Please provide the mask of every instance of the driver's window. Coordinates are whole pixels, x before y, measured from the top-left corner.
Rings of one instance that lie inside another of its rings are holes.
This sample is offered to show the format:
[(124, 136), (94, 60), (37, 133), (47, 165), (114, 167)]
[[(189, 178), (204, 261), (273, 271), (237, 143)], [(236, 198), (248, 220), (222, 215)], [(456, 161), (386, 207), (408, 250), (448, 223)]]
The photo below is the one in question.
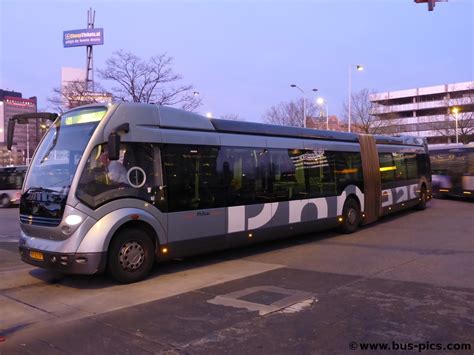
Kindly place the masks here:
[(79, 199), (94, 209), (109, 200), (127, 197), (135, 197), (156, 204), (159, 208), (164, 202), (164, 197), (161, 189), (162, 179), (160, 165), (156, 158), (159, 154), (159, 149), (156, 145), (144, 143), (122, 143), (120, 151), (120, 159), (112, 161), (108, 159), (106, 144), (99, 145), (94, 148), (88, 159), (82, 174), (77, 191), (77, 195)]

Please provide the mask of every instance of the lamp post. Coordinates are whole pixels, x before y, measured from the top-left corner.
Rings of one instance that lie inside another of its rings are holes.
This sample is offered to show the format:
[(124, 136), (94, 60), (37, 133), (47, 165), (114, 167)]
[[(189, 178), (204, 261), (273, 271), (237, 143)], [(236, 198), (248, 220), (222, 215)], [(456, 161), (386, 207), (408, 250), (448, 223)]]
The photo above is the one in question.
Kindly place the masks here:
[[(303, 95), (303, 127), (306, 128), (306, 96), (305, 92), (302, 88), (295, 84), (291, 84), (290, 87), (293, 88), (297, 88)], [(316, 92), (319, 89), (312, 89), (312, 91)]]
[(326, 108), (326, 130), (329, 130), (329, 120), (328, 109), (328, 105), (327, 101), (323, 100), (325, 99), (321, 97), (318, 97), (316, 101), (318, 105), (322, 105), (325, 104)]
[(349, 65), (349, 89), (348, 108), (348, 132), (351, 132), (351, 95), (352, 87), (351, 89), (352, 81), (351, 77), (352, 75), (352, 68), (355, 67), (357, 71), (363, 71), (364, 69), (365, 68), (361, 65), (358, 65), (353, 64)]
[(26, 165), (29, 166), (30, 160), (30, 155), (29, 138), (29, 125), (27, 122), (26, 127), (26, 148), (27, 152), (26, 161)]
[(455, 121), (455, 132), (456, 144), (458, 144), (459, 143), (458, 138), (458, 116), (460, 109), (458, 107), (454, 107), (452, 110), (453, 115), (454, 113)]

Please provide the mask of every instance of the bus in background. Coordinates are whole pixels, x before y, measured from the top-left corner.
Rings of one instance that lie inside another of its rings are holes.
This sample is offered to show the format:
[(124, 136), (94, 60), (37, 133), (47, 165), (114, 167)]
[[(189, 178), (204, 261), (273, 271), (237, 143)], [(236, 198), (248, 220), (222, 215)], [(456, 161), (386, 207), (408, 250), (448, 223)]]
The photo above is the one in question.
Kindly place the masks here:
[[(290, 236), (335, 227), (346, 233), (352, 233), (362, 224), (368, 224), (385, 215), (407, 208), (424, 209), (431, 191), (431, 174), (427, 146), (423, 139), (405, 136), (395, 137), (376, 136), (207, 118), (194, 113), (151, 104), (119, 103), (103, 105), (88, 105), (68, 111), (56, 119), (36, 150), (23, 187), (20, 208), (21, 235), (19, 249), (23, 262), (65, 273), (93, 274), (108, 270), (116, 280), (126, 283), (138, 281), (146, 277), (152, 269), (154, 262)], [(7, 146), (11, 148), (15, 123), (24, 123), (24, 118), (12, 118), (9, 123)]]
[(429, 146), (430, 157), (432, 166), (433, 192), (435, 197), (451, 196), (460, 197), (471, 199), (474, 198), (474, 142), (466, 145), (458, 144), (434, 145)]
[(9, 207), (13, 205), (19, 205), (20, 201), (21, 191), (27, 168), (26, 166), (10, 166), (8, 167), (0, 167), (0, 207), (3, 208)]

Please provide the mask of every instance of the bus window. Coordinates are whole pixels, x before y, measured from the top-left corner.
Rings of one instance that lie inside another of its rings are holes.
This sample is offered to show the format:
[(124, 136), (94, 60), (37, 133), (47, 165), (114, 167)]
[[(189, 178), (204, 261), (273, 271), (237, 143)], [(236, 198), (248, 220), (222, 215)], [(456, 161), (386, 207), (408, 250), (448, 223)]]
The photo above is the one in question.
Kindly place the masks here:
[(417, 165), (419, 174), (423, 176), (427, 176), (425, 175), (431, 176), (431, 172), (430, 159), (428, 154), (423, 153), (421, 154), (416, 154)]
[(271, 177), (270, 179), (273, 201), (279, 201), (301, 199), (306, 198), (307, 194), (305, 173), (304, 160), (304, 151), (296, 149), (291, 149), (287, 150), (283, 149), (271, 149), (270, 154)]
[(77, 197), (93, 209), (108, 201), (123, 197), (135, 197), (155, 204), (158, 208), (163, 209), (163, 197), (159, 189), (160, 181), (162, 181), (159, 165), (155, 164), (156, 155), (159, 151), (158, 147), (151, 144), (137, 143), (122, 143), (120, 151), (120, 159), (116, 161), (109, 161), (107, 155), (107, 145), (104, 144), (96, 146), (89, 157), (80, 179), (77, 190)]
[(270, 177), (269, 166), (269, 153), (268, 149), (258, 148), (222, 147), (221, 152), (223, 164), (227, 163), (226, 166), (229, 170), (228, 175), (232, 176), (229, 183), (227, 205), (231, 206), (272, 202), (272, 197), (269, 191), (269, 181)]
[(381, 178), (382, 183), (387, 182), (391, 182), (395, 180), (395, 171), (397, 168), (394, 164), (393, 158), (391, 153), (379, 153), (380, 170)]
[(399, 153), (396, 152), (392, 153), (394, 164), (396, 168), (394, 171), (394, 177), (396, 181), (406, 180), (407, 178), (407, 172), (403, 153)]
[(418, 170), (417, 166), (416, 153), (405, 153), (404, 156), (405, 164), (406, 162), (407, 179), (417, 179), (418, 177)]
[(221, 207), (225, 204), (218, 196), (222, 191), (222, 181), (219, 181), (217, 169), (217, 160), (219, 152), (219, 147), (201, 146), (177, 145), (166, 145), (163, 150), (163, 159), (164, 173), (166, 178), (168, 207), (169, 212)]
[(363, 181), (362, 168), (361, 157), (360, 153), (356, 152), (331, 152), (332, 157), (335, 161), (335, 174), (337, 185), (338, 194), (341, 194), (344, 189), (349, 185), (355, 185), (362, 189), (363, 185)]
[(312, 151), (306, 153), (305, 160), (305, 165), (308, 172), (310, 192), (309, 197), (316, 197), (336, 195), (337, 193), (337, 188), (334, 174), (336, 162), (333, 155), (328, 152), (322, 151)]

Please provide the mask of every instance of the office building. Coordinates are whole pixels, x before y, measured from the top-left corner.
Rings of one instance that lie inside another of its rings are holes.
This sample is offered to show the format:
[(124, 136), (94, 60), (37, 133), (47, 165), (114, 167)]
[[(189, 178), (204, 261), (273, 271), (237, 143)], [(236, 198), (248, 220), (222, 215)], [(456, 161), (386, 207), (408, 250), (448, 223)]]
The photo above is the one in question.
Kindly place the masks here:
[(422, 137), (426, 137), (429, 143), (456, 143), (456, 125), (459, 142), (467, 143), (474, 141), (474, 81), (465, 82), (379, 93), (370, 95), (370, 100), (373, 104), (372, 113), (378, 120), (382, 120), (387, 134), (404, 134)]

